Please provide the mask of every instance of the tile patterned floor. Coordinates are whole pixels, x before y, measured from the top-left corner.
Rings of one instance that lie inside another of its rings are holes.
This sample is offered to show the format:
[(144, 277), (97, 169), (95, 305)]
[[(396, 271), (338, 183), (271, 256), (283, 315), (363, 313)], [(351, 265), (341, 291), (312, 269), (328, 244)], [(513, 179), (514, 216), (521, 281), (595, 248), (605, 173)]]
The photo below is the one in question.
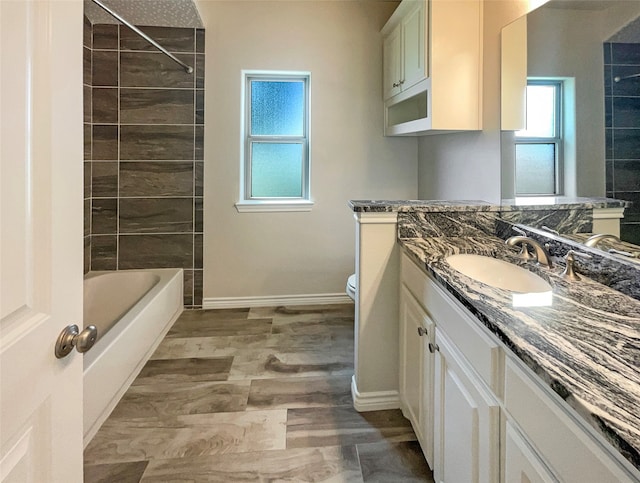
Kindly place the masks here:
[(359, 413), (352, 408), (350, 382), (353, 371), (353, 305), (281, 307), (185, 312), (173, 326), (160, 346), (86, 449), (85, 454), (85, 483), (192, 482), (324, 482), (369, 483), (433, 482), (432, 476), (409, 423), (398, 410)]

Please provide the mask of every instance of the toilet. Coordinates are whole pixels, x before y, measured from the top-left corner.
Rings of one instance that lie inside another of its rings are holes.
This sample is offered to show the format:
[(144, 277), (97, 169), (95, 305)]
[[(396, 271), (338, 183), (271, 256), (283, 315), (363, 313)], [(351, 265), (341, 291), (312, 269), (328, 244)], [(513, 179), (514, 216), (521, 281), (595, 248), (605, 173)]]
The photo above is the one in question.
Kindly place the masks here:
[(356, 275), (355, 273), (351, 275), (348, 278), (346, 285), (346, 292), (349, 297), (353, 300), (355, 301), (356, 287)]

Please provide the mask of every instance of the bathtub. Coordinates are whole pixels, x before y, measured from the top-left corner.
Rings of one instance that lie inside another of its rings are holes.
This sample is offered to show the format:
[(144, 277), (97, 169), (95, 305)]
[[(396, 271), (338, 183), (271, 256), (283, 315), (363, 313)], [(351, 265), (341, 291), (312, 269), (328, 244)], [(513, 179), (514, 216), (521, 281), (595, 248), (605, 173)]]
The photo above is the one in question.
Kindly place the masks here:
[(83, 376), (84, 410), (83, 426), (85, 448), (106, 419), (182, 311), (183, 307), (183, 269), (154, 269), (101, 272), (90, 272), (84, 279), (84, 325), (95, 325), (98, 330), (98, 339), (94, 346), (84, 354), (84, 372)]

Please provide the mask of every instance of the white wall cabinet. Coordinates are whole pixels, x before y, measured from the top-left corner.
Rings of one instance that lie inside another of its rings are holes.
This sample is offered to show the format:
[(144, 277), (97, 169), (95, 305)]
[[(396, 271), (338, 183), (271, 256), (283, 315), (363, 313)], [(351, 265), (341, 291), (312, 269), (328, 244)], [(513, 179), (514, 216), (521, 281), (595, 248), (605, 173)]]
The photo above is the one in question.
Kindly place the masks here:
[[(400, 265), (400, 397), (404, 414), (411, 420), (437, 482), (518, 482), (543, 483), (561, 481), (600, 482), (640, 482), (640, 473), (577, 415), (547, 386), (504, 346), (456, 300), (420, 269), (406, 254), (402, 254)], [(428, 336), (417, 337), (418, 327), (428, 328)]]
[(433, 465), (433, 378), (435, 357), (427, 348), (434, 343), (434, 323), (403, 284), (400, 296), (400, 365), (399, 390), (402, 412), (411, 422), (429, 465)]
[(385, 103), (385, 135), (419, 135), (481, 129), (482, 21), (482, 0), (403, 0), (382, 30), (383, 38), (383, 95)]
[(408, 4), (410, 8), (390, 32), (383, 39), (383, 93), (386, 100), (411, 87), (426, 77), (425, 65), (426, 61), (425, 54), (425, 13), (426, 3), (422, 1), (413, 1)]

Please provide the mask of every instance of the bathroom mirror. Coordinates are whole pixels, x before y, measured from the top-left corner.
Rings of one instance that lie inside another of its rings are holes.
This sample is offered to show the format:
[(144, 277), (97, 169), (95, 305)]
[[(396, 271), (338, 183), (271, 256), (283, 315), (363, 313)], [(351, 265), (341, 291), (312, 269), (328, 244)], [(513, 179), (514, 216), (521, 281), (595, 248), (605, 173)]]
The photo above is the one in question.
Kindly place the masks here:
[[(635, 206), (626, 209), (621, 225), (621, 239), (640, 245), (640, 132), (636, 130), (640, 123), (640, 0), (551, 0), (503, 29), (502, 95), (502, 198), (514, 198), (516, 194), (516, 170), (533, 173), (530, 178), (546, 170), (553, 180), (546, 185), (534, 186), (531, 190), (544, 189), (566, 196), (600, 197), (604, 196), (632, 201)], [(529, 82), (556, 83), (562, 87), (554, 93), (558, 111), (542, 110), (541, 119), (550, 119), (549, 124), (558, 126), (559, 144), (552, 145), (541, 133), (548, 137), (552, 134), (539, 129), (518, 132), (526, 115), (524, 94), (528, 78)], [(527, 164), (527, 152), (545, 151), (548, 159), (541, 165)], [(516, 148), (520, 150), (516, 163)]]

